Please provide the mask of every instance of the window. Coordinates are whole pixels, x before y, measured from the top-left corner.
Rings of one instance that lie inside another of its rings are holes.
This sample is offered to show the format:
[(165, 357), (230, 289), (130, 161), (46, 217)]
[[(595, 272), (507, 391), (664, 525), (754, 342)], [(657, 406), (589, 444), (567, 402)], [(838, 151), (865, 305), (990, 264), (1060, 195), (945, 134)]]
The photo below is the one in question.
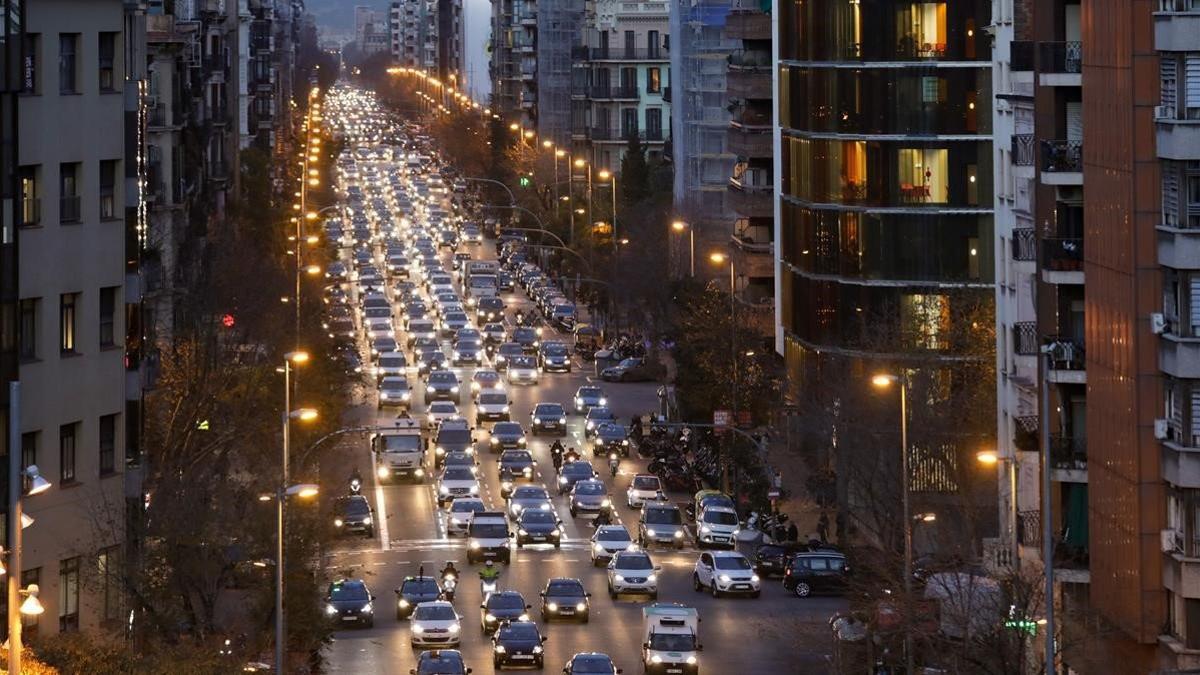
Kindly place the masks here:
[(655, 30), (650, 30), (647, 34), (648, 57), (653, 58), (658, 58), (659, 54), (660, 46), (659, 32)]
[(30, 466), (37, 465), (37, 459), (40, 432), (36, 431), (23, 433), (21, 439), (22, 463), (22, 469), (26, 469)]
[(80, 562), (78, 556), (60, 561), (59, 576), (59, 632), (66, 632), (77, 631), (79, 627)]
[(914, 3), (910, 5), (897, 7), (897, 31), (901, 35), (898, 45), (899, 56), (918, 57), (940, 57), (945, 54), (947, 38), (946, 19), (947, 8), (945, 3)]
[(119, 620), (121, 615), (121, 573), (120, 546), (112, 546), (101, 550), (97, 557), (97, 576), (100, 587), (101, 617), (102, 621), (112, 621)]
[(946, 348), (946, 334), (949, 323), (949, 301), (945, 295), (901, 295), (901, 306), (900, 310), (902, 335), (908, 348), (937, 350)]
[(60, 168), (60, 223), (79, 222), (81, 215), (79, 189), (80, 171), (78, 163), (61, 163)]
[(662, 140), (663, 133), (662, 126), (662, 110), (657, 108), (648, 108), (646, 111), (646, 136), (648, 140)]
[(99, 213), (100, 219), (105, 220), (113, 219), (116, 215), (115, 200), (115, 191), (117, 164), (117, 160), (101, 160), (99, 167)]
[(61, 94), (79, 94), (77, 78), (79, 33), (60, 33), (59, 38), (59, 90)]
[(902, 202), (921, 202), (944, 203), (948, 201), (948, 149), (899, 149), (898, 156), (899, 197)]
[(103, 92), (110, 92), (115, 91), (115, 71), (116, 33), (112, 32), (100, 32), (99, 37), (98, 48), (98, 61), (99, 89)]
[(101, 347), (109, 347), (114, 345), (114, 323), (117, 287), (106, 287), (100, 289), (99, 324), (99, 343)]
[(622, 138), (627, 138), (631, 135), (636, 135), (638, 132), (638, 112), (636, 108), (626, 108), (622, 110)]
[(39, 166), (23, 166), (19, 168), (21, 197), (21, 225), (37, 225), (41, 221)]
[(636, 32), (632, 30), (626, 30), (624, 33), (624, 40), (625, 58), (635, 58), (636, 48)]
[(78, 293), (69, 293), (60, 295), (60, 352), (67, 353), (72, 353), (76, 351), (76, 313), (78, 298)]
[(29, 94), (39, 94), (41, 90), (40, 83), (40, 57), (41, 35), (34, 33), (27, 33), (23, 38), (22, 70), (21, 77), (21, 92)]
[[(41, 615), (29, 615), (21, 614), (22, 628), (23, 637), (29, 640), (35, 639), (38, 635), (39, 619)], [(24, 570), (21, 573), (20, 584), (22, 588), (26, 588), (31, 585), (40, 585), (40, 567)]]
[(647, 93), (661, 93), (661, 70), (657, 67), (652, 67), (647, 69), (646, 88)]
[(39, 318), (38, 312), (39, 306), (39, 299), (35, 298), (20, 299), (19, 308), (19, 318), (18, 339), (19, 357), (23, 360), (32, 360), (38, 358), (37, 342)]
[(99, 456), (99, 473), (101, 477), (115, 474), (115, 455), (117, 414), (102, 415), (99, 420), (98, 444)]
[(78, 423), (72, 423), (60, 426), (59, 436), (60, 446), (60, 474), (61, 484), (68, 484), (76, 481), (76, 446)]

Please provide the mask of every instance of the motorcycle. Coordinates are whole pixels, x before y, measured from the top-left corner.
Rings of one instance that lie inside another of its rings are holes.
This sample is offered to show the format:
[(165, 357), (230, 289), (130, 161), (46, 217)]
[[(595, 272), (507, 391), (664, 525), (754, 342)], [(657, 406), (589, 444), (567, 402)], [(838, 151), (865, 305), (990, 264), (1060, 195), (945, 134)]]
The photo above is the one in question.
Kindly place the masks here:
[(357, 495), (361, 493), (362, 482), (360, 477), (352, 477), (349, 482), (350, 492), (353, 495)]
[(620, 460), (618, 455), (615, 451), (609, 454), (609, 468), (611, 477), (616, 477), (619, 468)]
[(506, 477), (501, 480), (500, 486), (501, 488), (501, 495), (502, 499), (508, 499), (512, 493), (514, 488), (513, 479), (510, 477)]
[(492, 579), (491, 580), (481, 577), (480, 581), (481, 585), (481, 593), (485, 598), (491, 594), (497, 592), (498, 588), (498, 578)]
[(453, 574), (445, 574), (442, 579), (443, 594), (447, 600), (452, 602), (454, 600), (455, 592), (457, 585), (457, 577)]

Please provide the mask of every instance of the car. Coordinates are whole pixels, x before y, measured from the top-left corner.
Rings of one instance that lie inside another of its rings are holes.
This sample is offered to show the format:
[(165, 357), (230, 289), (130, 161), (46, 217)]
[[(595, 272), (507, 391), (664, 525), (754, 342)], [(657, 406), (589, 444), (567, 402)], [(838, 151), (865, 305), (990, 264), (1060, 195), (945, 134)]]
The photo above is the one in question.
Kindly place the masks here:
[(476, 460), (473, 453), (469, 454), (461, 450), (446, 453), (443, 457), (443, 466), (447, 467), (458, 466), (464, 466), (470, 468), (477, 467), (478, 462)]
[(539, 371), (535, 357), (522, 355), (520, 356), (514, 356), (508, 359), (506, 371), (508, 382), (512, 384), (537, 384), (539, 380)]
[(585, 438), (589, 438), (594, 435), (596, 429), (599, 424), (615, 422), (615, 415), (610, 408), (603, 406), (596, 406), (589, 409), (586, 414), (584, 426)]
[(440, 599), (444, 593), (436, 577), (430, 576), (406, 576), (399, 587), (394, 590), (397, 600), (396, 619), (401, 620), (408, 619), (419, 604)]
[(524, 509), (535, 509), (553, 511), (553, 505), (549, 494), (545, 487), (538, 485), (523, 485), (515, 488), (513, 492), (509, 497), (507, 506), (511, 516), (518, 516)]
[[(481, 244), (483, 239), (482, 234), (478, 227), (463, 227), (461, 231), (462, 240), (466, 243), (475, 244)], [(461, 191), (465, 191), (465, 188)]]
[(469, 320), (466, 314), (460, 310), (456, 311), (449, 311), (445, 313), (441, 323), (441, 333), (443, 337), (451, 337), (460, 329), (469, 325)]
[(514, 478), (524, 478), (531, 481), (537, 464), (531, 453), (525, 449), (509, 449), (503, 451), (498, 460), (498, 470), (508, 469)]
[(610, 597), (615, 599), (619, 594), (626, 593), (648, 594), (653, 601), (658, 598), (658, 574), (662, 568), (653, 564), (649, 555), (642, 551), (631, 551), (627, 550), (615, 553), (607, 566), (607, 584)]
[(385, 407), (399, 407), (409, 409), (411, 402), (411, 391), (406, 377), (401, 376), (385, 376), (379, 383), (377, 407), (381, 409)]
[(355, 624), (371, 628), (374, 622), (373, 597), (363, 579), (341, 579), (329, 583), (325, 599), (325, 611), (326, 617), (340, 625)]
[(601, 371), (601, 377), (604, 381), (615, 382), (633, 382), (650, 381), (654, 379), (643, 358), (631, 357), (623, 360), (617, 364), (606, 368)]
[[(511, 359), (525, 355), (523, 349), (518, 343), (512, 342), (504, 342), (497, 347), (493, 359), (493, 367), (498, 371), (505, 371)], [(533, 368), (536, 370), (536, 363)]]
[(486, 421), (510, 421), (510, 402), (507, 392), (501, 389), (485, 389), (478, 393), (476, 400), (476, 423), (481, 425)]
[(459, 412), (458, 407), (453, 401), (435, 401), (428, 404), (426, 415), (426, 426), (433, 428), (437, 428), (443, 420), (451, 418), (459, 417)]
[(458, 646), (461, 641), (461, 619), (450, 602), (437, 600), (418, 604), (411, 616), (410, 640), (414, 648), (433, 645), (440, 646)]
[(741, 553), (734, 551), (702, 552), (695, 564), (693, 574), (693, 587), (697, 592), (709, 587), (714, 598), (719, 597), (723, 594), (744, 593), (756, 598), (761, 594), (760, 577), (754, 571), (752, 563)]
[(514, 290), (514, 280), (512, 274), (506, 271), (500, 271), (497, 275), (497, 287), (499, 291), (510, 292)]
[(536, 624), (530, 621), (507, 621), (498, 628), (492, 638), (493, 650), (493, 663), (496, 670), (500, 670), (507, 666), (532, 666), (538, 670), (544, 667), (543, 643), (547, 640), (540, 633)]
[(509, 529), (509, 521), (503, 511), (484, 511), (473, 514), (468, 526), (467, 559), (470, 565), (478, 561), (494, 559), (507, 563), (511, 563), (511, 553), (510, 542), (512, 535)]
[(394, 337), (387, 336), (371, 337), (368, 341), (370, 346), (371, 356), (373, 360), (378, 358), (381, 353), (393, 352), (397, 350), (398, 346)]
[(660, 543), (673, 545), (677, 548), (682, 548), (685, 542), (685, 536), (682, 516), (678, 508), (672, 504), (661, 502), (644, 502), (639, 523), (638, 537), (639, 545), (644, 548), (649, 543)]
[(479, 497), (461, 497), (453, 499), (450, 504), (446, 521), (447, 527), (447, 535), (452, 536), (456, 534), (466, 534), (472, 514), (487, 510), (484, 503)]
[(581, 652), (572, 656), (563, 668), (564, 675), (620, 675), (623, 671), (615, 667), (611, 658), (606, 654), (594, 652)]
[(426, 386), (425, 401), (448, 400), (457, 403), (461, 402), (459, 381), (455, 373), (448, 370), (438, 370), (430, 373)]
[(406, 374), (407, 370), (407, 359), (405, 353), (401, 351), (380, 353), (377, 358), (377, 363), (372, 369), (377, 381), (381, 381), (383, 378), (391, 376), (402, 376)]
[(524, 509), (517, 518), (518, 527), (516, 539), (517, 548), (522, 548), (525, 544), (544, 543), (552, 544), (556, 549), (560, 548), (563, 532), (559, 518), (555, 512), (538, 509)]
[(334, 525), (338, 534), (349, 533), (361, 533), (368, 538), (374, 537), (374, 529), (373, 512), (369, 502), (365, 496), (361, 495), (349, 495), (339, 498), (335, 505), (335, 512)]
[(710, 506), (703, 509), (696, 518), (696, 539), (699, 546), (714, 545), (728, 546), (732, 548), (736, 547), (740, 523), (736, 511), (730, 508), (722, 506)]
[(645, 503), (656, 500), (659, 495), (663, 494), (663, 487), (657, 475), (645, 473), (639, 473), (634, 476), (627, 491), (627, 505), (631, 508), (641, 508)]
[(437, 485), (437, 501), (439, 507), (451, 501), (455, 498), (465, 496), (479, 496), (479, 483), (475, 473), (472, 469), (467, 467), (458, 466), (456, 467), (446, 467), (438, 478)]
[(593, 385), (583, 385), (578, 388), (574, 397), (574, 408), (577, 413), (586, 413), (590, 408), (600, 406), (607, 406), (608, 402), (604, 392), (601, 387)]
[(437, 338), (437, 332), (434, 322), (429, 319), (416, 320), (411, 321), (407, 329), (407, 338), (408, 346), (412, 347), (415, 343), (417, 339), (425, 337), (430, 338)]
[(456, 366), (460, 366), (468, 364), (479, 365), (482, 363), (484, 353), (482, 343), (479, 339), (461, 339), (454, 344), (452, 364)]
[(822, 550), (818, 551), (800, 552), (790, 558), (783, 580), (783, 587), (797, 597), (807, 597), (813, 593), (828, 592), (842, 593), (847, 586), (850, 569), (844, 555), (835, 551)]
[(596, 478), (597, 474), (589, 461), (578, 460), (564, 463), (560, 469), (557, 482), (559, 494), (565, 494), (571, 490), (577, 482)]
[(502, 389), (503, 385), (499, 373), (493, 370), (487, 369), (477, 369), (472, 376), (471, 381), (471, 387), (472, 395), (475, 396), (482, 392), (490, 390)]
[(532, 608), (526, 601), (519, 591), (511, 590), (504, 590), (488, 594), (480, 605), (480, 626), (482, 634), (487, 635), (495, 631), (501, 623), (512, 620), (527, 621), (529, 617), (526, 611)]
[(507, 336), (507, 332), (502, 323), (494, 322), (484, 324), (481, 333), (483, 336), (485, 345), (489, 348), (489, 354), (492, 347), (502, 344)]
[(577, 619), (584, 623), (588, 623), (590, 606), (590, 593), (586, 591), (580, 579), (557, 577), (549, 579), (545, 587), (540, 593), (542, 599), (541, 612), (543, 622), (548, 622), (552, 618), (568, 618)]
[(547, 341), (541, 345), (538, 356), (540, 368), (546, 372), (571, 372), (572, 367), (569, 349), (565, 343), (556, 341)]
[(410, 669), (409, 675), (469, 675), (473, 670), (465, 665), (460, 651), (452, 649), (442, 649), (422, 652), (418, 657), (416, 668)]
[(536, 436), (545, 431), (552, 432), (558, 436), (565, 436), (567, 432), (566, 425), (566, 412), (560, 403), (541, 402), (537, 404), (531, 412), (531, 433)]
[(480, 323), (485, 323), (501, 321), (504, 315), (505, 303), (501, 298), (495, 297), (484, 297), (477, 300), (475, 307), (476, 320)]
[(513, 330), (512, 335), (512, 340), (521, 346), (524, 353), (528, 355), (532, 355), (536, 353), (540, 344), (540, 334), (539, 330), (531, 327), (518, 327)]
[(572, 517), (577, 517), (580, 512), (598, 512), (604, 508), (611, 507), (612, 503), (605, 485), (602, 481), (593, 478), (576, 481), (571, 488), (569, 499), (569, 509)]
[(637, 549), (628, 531), (623, 525), (602, 525), (597, 527), (591, 538), (590, 554), (593, 565), (597, 566), (607, 563), (617, 552)]
[(594, 456), (599, 457), (615, 451), (620, 456), (628, 456), (630, 447), (627, 430), (623, 425), (610, 422), (601, 422), (594, 431), (593, 440), (593, 450)]
[(489, 443), (490, 448), (493, 453), (505, 450), (526, 447), (527, 442), (524, 430), (518, 422), (505, 421), (496, 423), (491, 431)]

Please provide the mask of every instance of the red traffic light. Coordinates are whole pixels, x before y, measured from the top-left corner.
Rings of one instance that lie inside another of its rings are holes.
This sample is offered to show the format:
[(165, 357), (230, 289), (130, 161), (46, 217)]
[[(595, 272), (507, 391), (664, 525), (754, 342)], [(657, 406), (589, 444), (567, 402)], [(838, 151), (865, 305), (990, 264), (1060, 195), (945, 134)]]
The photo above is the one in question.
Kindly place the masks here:
[(232, 328), (235, 324), (235, 317), (231, 314), (226, 314), (222, 315), (221, 321), (222, 325), (227, 328)]

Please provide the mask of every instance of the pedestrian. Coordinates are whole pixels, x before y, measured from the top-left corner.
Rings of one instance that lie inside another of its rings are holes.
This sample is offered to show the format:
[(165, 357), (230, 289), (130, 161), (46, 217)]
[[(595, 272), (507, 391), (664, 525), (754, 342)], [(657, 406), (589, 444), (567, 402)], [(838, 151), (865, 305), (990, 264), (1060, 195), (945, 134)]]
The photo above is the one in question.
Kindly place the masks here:
[(798, 542), (799, 533), (798, 528), (795, 522), (793, 520), (788, 527), (787, 531), (786, 538), (789, 543), (794, 543)]
[(818, 536), (822, 543), (828, 543), (828, 539), (829, 519), (826, 511), (822, 510), (818, 519), (817, 528)]

